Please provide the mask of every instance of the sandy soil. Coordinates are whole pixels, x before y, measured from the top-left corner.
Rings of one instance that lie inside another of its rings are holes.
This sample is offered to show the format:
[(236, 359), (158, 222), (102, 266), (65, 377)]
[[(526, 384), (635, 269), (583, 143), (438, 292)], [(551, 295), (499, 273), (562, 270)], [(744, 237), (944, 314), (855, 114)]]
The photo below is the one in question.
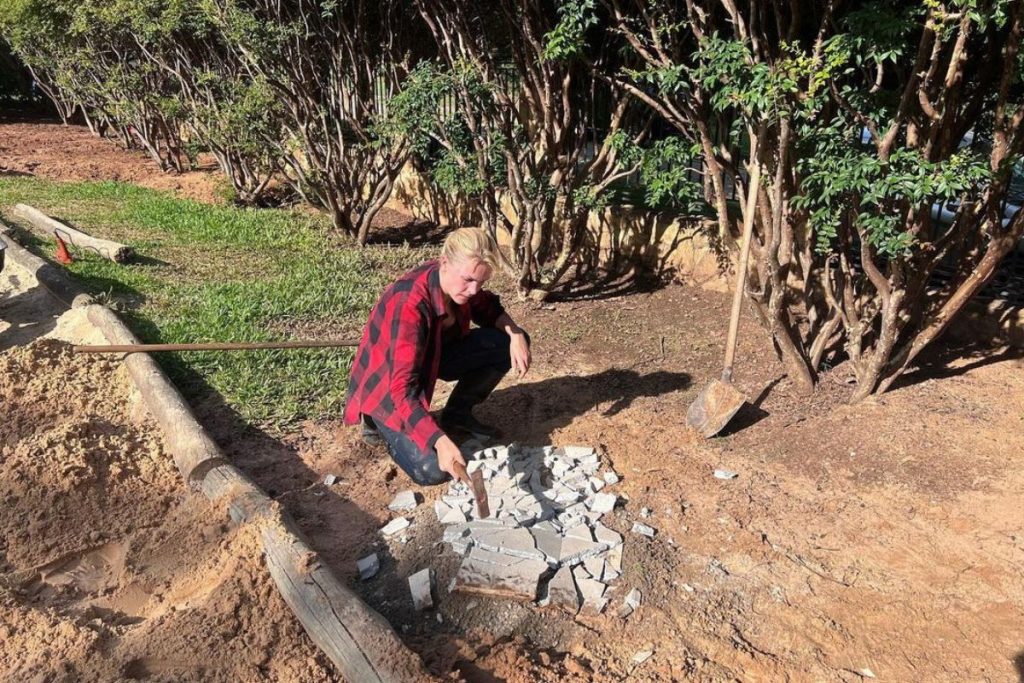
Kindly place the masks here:
[[(0, 438), (0, 654), (0, 681), (227, 681), (250, 680), (299, 681), (336, 679), (328, 663), (309, 642), (268, 578), (253, 531), (228, 528), (226, 511), (211, 507), (197, 494), (189, 494), (162, 446), (159, 429), (129, 391), (130, 379), (116, 361), (72, 355), (68, 341), (96, 341), (80, 311), (51, 319), (52, 303), (40, 297), (31, 276), (10, 263), (0, 278)], [(25, 313), (25, 300), (33, 302), (43, 324), (27, 325), (16, 321), (10, 311)], [(61, 338), (27, 338), (43, 331)]]
[[(1024, 681), (1024, 505), (1024, 373), (1019, 352), (970, 346), (938, 346), (897, 389), (878, 399), (850, 407), (848, 373), (841, 364), (824, 375), (820, 390), (810, 399), (795, 394), (776, 363), (765, 333), (748, 316), (742, 329), (736, 381), (754, 404), (738, 416), (729, 433), (710, 442), (699, 440), (683, 426), (685, 409), (702, 386), (719, 372), (728, 296), (673, 284), (629, 296), (537, 306), (510, 301), (511, 311), (533, 335), (536, 364), (526, 381), (504, 383), (480, 412), (514, 440), (531, 444), (586, 444), (598, 446), (624, 479), (616, 489), (625, 499), (610, 524), (627, 532), (642, 506), (653, 510), (654, 540), (628, 533), (623, 576), (617, 583), (618, 599), (633, 585), (644, 591), (644, 605), (626, 621), (607, 614), (573, 620), (535, 607), (446, 593), (458, 560), (438, 545), (442, 532), (427, 504), (417, 508), (407, 544), (381, 542), (375, 530), (390, 517), (385, 505), (396, 492), (411, 486), (380, 450), (367, 447), (337, 421), (307, 424), (289, 435), (272, 434), (242, 422), (213, 396), (196, 408), (233, 460), (289, 509), (325, 559), (389, 620), (434, 672), (470, 681), (755, 680)], [(34, 630), (19, 643), (41, 661), (41, 642), (68, 642), (55, 661), (86, 659), (92, 632), (56, 602), (37, 605), (11, 587), (0, 606)], [(280, 667), (301, 677), (323, 662), (288, 645), (296, 627), (287, 615), (266, 610), (223, 636), (224, 648), (243, 647), (249, 635), (243, 624), (280, 628), (258, 669), (242, 669), (243, 657), (223, 660), (241, 680), (264, 680)], [(404, 578), (427, 565), (437, 571), (439, 607), (425, 614), (413, 611)], [(166, 615), (126, 629), (102, 647), (121, 653), (121, 666), (147, 658), (155, 640), (129, 640), (132, 629), (148, 628)], [(173, 508), (163, 517), (200, 545), (187, 556), (214, 562), (231, 538), (229, 531), (206, 553), (195, 531), (206, 527)], [(75, 545), (58, 540), (53, 550), (14, 549), (22, 572), (62, 557)], [(370, 582), (358, 583), (353, 562), (371, 550), (382, 555), (382, 573)], [(251, 608), (244, 582), (226, 585), (210, 602)], [(740, 474), (729, 482), (710, 476), (720, 466)], [(633, 653), (652, 646), (654, 657), (634, 666)], [(159, 479), (159, 470), (135, 465), (139, 478)], [(320, 482), (330, 472), (343, 480), (329, 489)], [(429, 504), (441, 491), (422, 490)], [(185, 611), (202, 620), (206, 607)], [(176, 678), (203, 675), (183, 668)], [(145, 524), (145, 507), (131, 516)], [(0, 124), (0, 145), (11, 137)], [(222, 661), (220, 651), (202, 662)], [(202, 571), (183, 566), (181, 576)]]

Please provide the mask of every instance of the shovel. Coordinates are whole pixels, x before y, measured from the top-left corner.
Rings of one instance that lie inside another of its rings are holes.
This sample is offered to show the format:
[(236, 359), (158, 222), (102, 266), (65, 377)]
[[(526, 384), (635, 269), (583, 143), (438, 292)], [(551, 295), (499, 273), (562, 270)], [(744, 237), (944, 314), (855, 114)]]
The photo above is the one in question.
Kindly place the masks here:
[(757, 195), (760, 179), (760, 165), (757, 161), (757, 148), (755, 144), (751, 157), (755, 162), (750, 180), (745, 212), (737, 276), (726, 343), (724, 367), (720, 380), (712, 380), (690, 406), (687, 412), (687, 423), (706, 438), (710, 438), (722, 430), (745, 403), (747, 399), (732, 384), (733, 365), (736, 349), (739, 321), (745, 287)]

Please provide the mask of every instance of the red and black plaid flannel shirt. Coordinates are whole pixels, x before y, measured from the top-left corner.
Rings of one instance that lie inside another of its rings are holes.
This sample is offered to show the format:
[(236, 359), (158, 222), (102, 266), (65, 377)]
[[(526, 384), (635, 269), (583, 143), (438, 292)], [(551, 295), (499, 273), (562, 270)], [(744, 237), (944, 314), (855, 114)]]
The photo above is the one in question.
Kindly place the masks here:
[[(442, 321), (447, 315), (444, 295), (439, 281), (439, 263), (432, 259), (406, 274), (387, 288), (371, 312), (352, 366), (344, 419), (344, 424), (357, 424), (362, 414), (369, 415), (389, 428), (403, 433), (425, 452), (444, 434), (428, 411), (439, 372), (442, 338)], [(456, 307), (459, 330), (462, 337), (468, 335), (471, 321), (482, 327), (493, 327), (504, 310), (497, 295), (482, 289), (465, 304)]]

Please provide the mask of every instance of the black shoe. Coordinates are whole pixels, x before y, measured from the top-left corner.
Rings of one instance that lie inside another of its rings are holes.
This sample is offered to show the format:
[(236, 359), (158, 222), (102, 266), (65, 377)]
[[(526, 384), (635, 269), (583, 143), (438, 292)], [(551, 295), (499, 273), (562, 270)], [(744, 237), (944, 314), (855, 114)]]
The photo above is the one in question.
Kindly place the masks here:
[(454, 414), (445, 414), (443, 413), (441, 417), (441, 426), (447, 430), (461, 430), (479, 438), (493, 438), (498, 436), (500, 432), (497, 428), (479, 421), (471, 414), (466, 413)]
[(384, 444), (384, 440), (372, 419), (367, 415), (361, 415), (362, 424), (361, 439), (366, 444), (370, 446), (378, 446)]
[(366, 429), (364, 429), (361, 434), (361, 438), (364, 443), (370, 446), (379, 446), (384, 444), (384, 440), (378, 431)]

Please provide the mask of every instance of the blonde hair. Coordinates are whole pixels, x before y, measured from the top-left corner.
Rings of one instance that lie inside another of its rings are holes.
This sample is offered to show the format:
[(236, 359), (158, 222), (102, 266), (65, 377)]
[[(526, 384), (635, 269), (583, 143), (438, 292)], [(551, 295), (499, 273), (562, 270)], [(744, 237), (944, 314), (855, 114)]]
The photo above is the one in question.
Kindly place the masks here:
[(497, 270), (498, 263), (497, 254), (497, 247), (495, 241), (485, 230), (477, 228), (459, 228), (449, 234), (445, 240), (441, 254), (448, 262), (463, 262), (467, 260), (476, 260), (486, 264), (493, 270)]

